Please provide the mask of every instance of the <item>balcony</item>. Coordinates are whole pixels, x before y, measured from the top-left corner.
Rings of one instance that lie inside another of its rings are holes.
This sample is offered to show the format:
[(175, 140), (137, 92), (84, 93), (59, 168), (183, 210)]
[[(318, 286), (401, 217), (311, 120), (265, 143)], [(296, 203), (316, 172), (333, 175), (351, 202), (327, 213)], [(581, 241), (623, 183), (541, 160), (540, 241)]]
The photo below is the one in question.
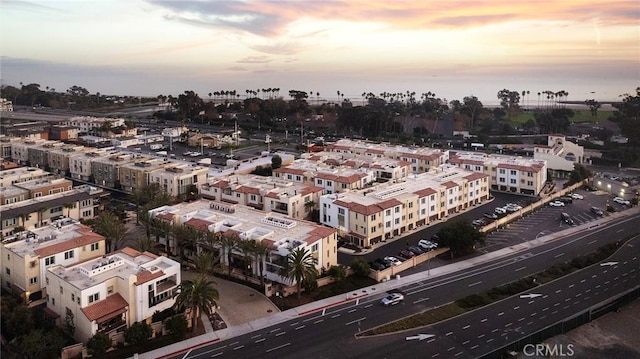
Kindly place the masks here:
[(271, 211), (280, 213), (284, 214), (288, 214), (288, 205), (285, 203), (278, 203), (276, 204), (271, 206)]

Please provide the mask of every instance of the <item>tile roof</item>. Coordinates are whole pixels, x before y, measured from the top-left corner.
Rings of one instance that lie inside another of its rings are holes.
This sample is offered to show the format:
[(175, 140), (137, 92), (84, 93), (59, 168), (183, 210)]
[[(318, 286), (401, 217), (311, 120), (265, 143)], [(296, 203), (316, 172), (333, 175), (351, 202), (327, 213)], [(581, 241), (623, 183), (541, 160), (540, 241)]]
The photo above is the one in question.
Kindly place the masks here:
[(161, 270), (156, 271), (158, 272), (151, 272), (147, 270), (139, 271), (136, 275), (136, 280), (135, 285), (141, 285), (152, 280), (160, 277), (166, 274)]
[(312, 193), (321, 192), (323, 191), (323, 188), (318, 186), (307, 186), (309, 187), (305, 187), (301, 192), (301, 196), (305, 196)]
[(47, 257), (55, 254), (64, 252), (75, 248), (82, 247), (86, 245), (102, 241), (106, 238), (96, 233), (92, 232), (85, 232), (83, 236), (67, 240), (63, 242), (52, 245), (34, 250), (35, 253), (41, 257)]
[(456, 187), (460, 186), (459, 184), (452, 181), (446, 181), (448, 182), (444, 182), (442, 185), (446, 187), (447, 189)]
[(126, 247), (124, 248), (123, 248), (119, 251), (121, 252), (135, 258), (136, 257), (142, 254), (142, 253), (130, 247)]
[(113, 313), (121, 312), (127, 308), (128, 304), (124, 298), (118, 293), (115, 293), (102, 300), (81, 309), (84, 315), (91, 321), (98, 321), (101, 319), (107, 319), (111, 316), (118, 315)]
[(469, 181), (473, 181), (475, 180), (485, 178), (490, 176), (487, 175), (482, 173), (478, 173), (476, 172), (463, 177)]
[(390, 199), (377, 203), (377, 206), (383, 209), (386, 209), (402, 205), (402, 202), (401, 202), (394, 198), (390, 198)]
[(184, 221), (184, 225), (189, 226), (196, 229), (200, 231), (207, 232), (209, 227), (214, 222), (210, 222), (202, 219), (196, 218), (192, 218), (185, 222)]
[(168, 212), (166, 213), (162, 213), (156, 216), (158, 218), (163, 220), (172, 221), (175, 216), (173, 213), (168, 213)]
[(255, 194), (259, 195), (260, 193), (260, 189), (258, 188), (242, 185), (235, 189), (235, 192), (249, 194)]
[(437, 193), (437, 191), (431, 188), (425, 188), (414, 192), (414, 193), (420, 197), (425, 197)]
[(319, 240), (331, 235), (336, 232), (337, 232), (337, 229), (333, 228), (325, 227), (317, 227), (312, 230), (312, 231), (308, 233), (307, 238), (304, 239), (307, 244), (311, 244)]

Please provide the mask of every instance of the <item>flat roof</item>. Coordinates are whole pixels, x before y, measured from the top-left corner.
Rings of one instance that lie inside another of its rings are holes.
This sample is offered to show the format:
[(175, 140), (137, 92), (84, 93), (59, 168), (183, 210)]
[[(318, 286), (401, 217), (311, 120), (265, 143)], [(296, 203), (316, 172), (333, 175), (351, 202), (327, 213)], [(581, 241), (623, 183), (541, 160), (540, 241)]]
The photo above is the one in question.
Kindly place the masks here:
[(88, 187), (91, 189), (79, 189), (75, 188), (70, 191), (39, 197), (6, 205), (0, 206), (0, 212), (2, 212), (3, 219), (13, 218), (17, 218), (20, 214), (37, 212), (41, 208), (49, 208), (79, 201), (92, 198), (94, 194), (104, 192), (97, 187)]

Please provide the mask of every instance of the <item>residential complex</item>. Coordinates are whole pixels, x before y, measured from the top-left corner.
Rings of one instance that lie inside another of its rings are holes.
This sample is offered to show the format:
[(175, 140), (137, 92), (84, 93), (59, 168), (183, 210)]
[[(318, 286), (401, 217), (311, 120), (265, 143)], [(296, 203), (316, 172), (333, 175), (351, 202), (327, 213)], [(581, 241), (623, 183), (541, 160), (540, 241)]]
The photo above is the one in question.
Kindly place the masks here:
[(142, 253), (127, 247), (124, 249), (71, 265), (58, 264), (47, 267), (46, 278), (48, 290), (47, 307), (59, 317), (58, 321), (63, 323), (67, 318), (71, 318), (75, 328), (75, 336), (77, 340), (85, 342), (98, 332), (107, 334), (123, 330), (135, 322), (145, 321), (150, 322), (154, 312), (160, 312), (173, 306), (175, 302), (174, 296), (181, 281), (180, 264), (172, 259), (147, 252)]
[(80, 133), (88, 133), (97, 132), (101, 128), (105, 128), (108, 124), (111, 128), (124, 126), (126, 121), (122, 118), (106, 118), (88, 117), (80, 116), (78, 117), (73, 117), (61, 123), (62, 125), (69, 126), (77, 127)]
[[(237, 248), (231, 249), (231, 262), (229, 263), (226, 251), (230, 249), (219, 247), (222, 263), (257, 276), (263, 275), (269, 280), (288, 285), (292, 284), (290, 280), (281, 276), (281, 271), (285, 263), (287, 255), (295, 248), (302, 248), (308, 250), (317, 262), (316, 267), (319, 271), (337, 264), (337, 230), (310, 222), (288, 218), (283, 214), (271, 212), (266, 213), (247, 207), (204, 200), (161, 207), (149, 211), (150, 217), (174, 225), (183, 225), (192, 227), (202, 232), (222, 233), (227, 236), (234, 236), (243, 241), (253, 241), (266, 245), (270, 251), (263, 259), (258, 260), (252, 256), (247, 259)], [(174, 252), (177, 245), (174, 238), (167, 243), (165, 238), (164, 243), (168, 245), (169, 251)]]
[(585, 162), (584, 148), (583, 147), (566, 140), (565, 135), (549, 135), (547, 145), (536, 145), (534, 149), (534, 159), (547, 162), (549, 170), (553, 172), (553, 174), (559, 176), (564, 173), (565, 176), (568, 172), (573, 171), (575, 164), (580, 164)]
[(544, 186), (547, 180), (547, 161), (527, 158), (499, 155), (488, 155), (483, 153), (473, 152), (456, 152), (449, 160), (450, 163), (462, 168), (480, 173), (484, 173), (490, 177), (490, 184), (492, 190), (517, 194), (533, 196), (538, 195)]
[(90, 228), (70, 218), (62, 218), (42, 227), (5, 236), (2, 242), (2, 286), (23, 298), (28, 302), (35, 302), (40, 301), (47, 298), (47, 287), (52, 288), (47, 281), (47, 268), (56, 265), (70, 265), (85, 261), (105, 254), (105, 238), (97, 233), (92, 232)]
[(449, 215), (479, 204), (489, 199), (489, 176), (484, 174), (463, 169), (450, 165), (442, 165), (420, 174), (410, 174), (404, 182), (396, 183), (389, 182), (371, 188), (334, 194), (323, 195), (320, 199), (320, 223), (338, 229), (340, 235), (358, 246), (366, 247), (399, 235), (405, 232), (444, 218)]
[(186, 196), (192, 192), (196, 194), (202, 184), (205, 184), (208, 176), (209, 169), (191, 164), (180, 163), (172, 163), (171, 166), (151, 170), (148, 174), (148, 183), (158, 183), (163, 190), (171, 196), (177, 197)]

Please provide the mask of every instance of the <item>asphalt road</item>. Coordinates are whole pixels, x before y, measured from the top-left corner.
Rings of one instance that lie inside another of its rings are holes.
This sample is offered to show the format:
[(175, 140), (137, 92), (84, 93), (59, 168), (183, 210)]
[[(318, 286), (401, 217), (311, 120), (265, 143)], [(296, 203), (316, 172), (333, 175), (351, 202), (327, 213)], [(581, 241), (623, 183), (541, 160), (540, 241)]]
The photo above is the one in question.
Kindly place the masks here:
[[(517, 337), (536, 328), (542, 328), (552, 321), (571, 315), (582, 308), (640, 283), (635, 268), (640, 244), (617, 253), (620, 265), (603, 269), (597, 266), (581, 272), (589, 278), (576, 274), (557, 282), (536, 288), (535, 291), (547, 296), (525, 301), (518, 298), (511, 298), (491, 306), (418, 331), (366, 339), (355, 339), (355, 333), (497, 286), (545, 269), (556, 263), (563, 262), (581, 254), (590, 253), (600, 246), (622, 238), (637, 231), (638, 213), (631, 217), (593, 228), (539, 246), (443, 277), (430, 279), (425, 271), (423, 280), (401, 289), (406, 294), (404, 303), (385, 309), (378, 304), (384, 293), (368, 297), (357, 302), (329, 309), (324, 312), (304, 316), (192, 351), (185, 358), (209, 358), (218, 357), (241, 358), (335, 358), (351, 357), (388, 358), (425, 357), (439, 356), (444, 357), (473, 357), (498, 347)], [(436, 336), (426, 341), (406, 342), (404, 337), (425, 332)], [(565, 296), (573, 296), (568, 302)]]

